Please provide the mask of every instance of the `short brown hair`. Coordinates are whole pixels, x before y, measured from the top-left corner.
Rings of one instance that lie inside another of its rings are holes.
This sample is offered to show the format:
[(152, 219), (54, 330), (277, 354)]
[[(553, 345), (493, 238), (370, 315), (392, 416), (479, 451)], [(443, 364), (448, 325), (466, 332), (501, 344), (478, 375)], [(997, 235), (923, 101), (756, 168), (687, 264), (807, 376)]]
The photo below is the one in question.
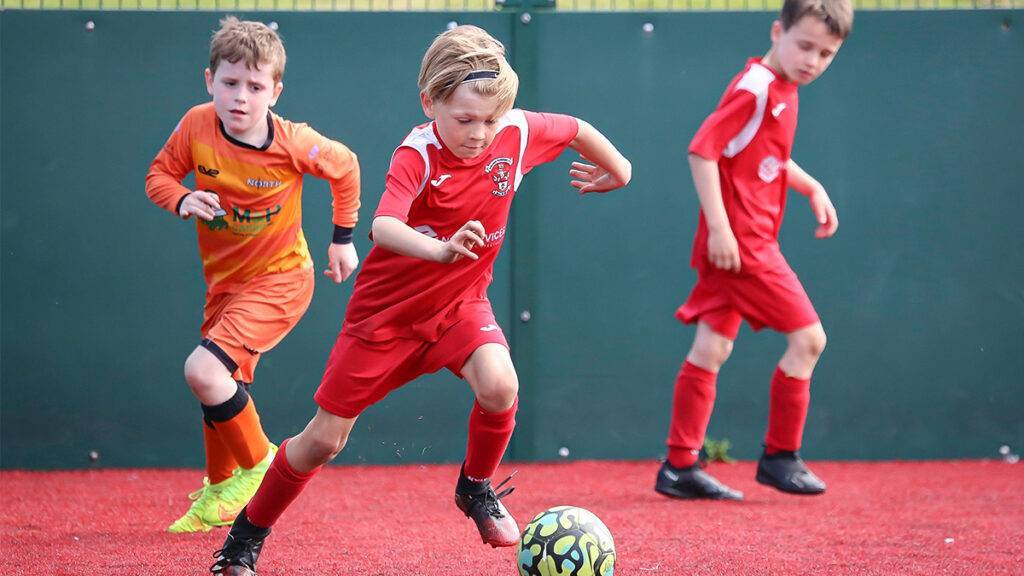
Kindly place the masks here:
[(499, 113), (507, 112), (513, 105), (518, 89), (518, 77), (507, 61), (503, 44), (482, 29), (472, 25), (460, 25), (441, 34), (435, 39), (424, 55), (418, 80), (419, 90), (433, 100), (445, 102), (472, 72), (493, 72), (494, 76), (471, 81), (473, 90), (480, 95), (497, 97), (501, 103)]
[(283, 44), (277, 33), (263, 23), (251, 21), (240, 21), (236, 17), (230, 16), (220, 21), (221, 28), (213, 35), (210, 48), (210, 72), (215, 73), (220, 61), (225, 60), (233, 64), (243, 59), (250, 69), (257, 70), (262, 65), (269, 65), (275, 82), (279, 82), (283, 76), (286, 62), (286, 56)]
[(854, 19), (852, 6), (849, 0), (785, 0), (781, 10), (780, 19), (783, 29), (787, 30), (805, 16), (811, 16), (825, 23), (833, 35), (843, 40), (851, 33)]

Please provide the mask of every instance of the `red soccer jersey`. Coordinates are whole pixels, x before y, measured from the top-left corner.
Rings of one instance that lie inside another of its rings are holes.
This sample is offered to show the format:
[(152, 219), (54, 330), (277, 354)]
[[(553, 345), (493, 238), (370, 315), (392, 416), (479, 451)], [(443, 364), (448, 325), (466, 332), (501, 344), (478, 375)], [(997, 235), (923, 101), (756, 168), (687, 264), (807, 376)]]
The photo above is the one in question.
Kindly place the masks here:
[(342, 330), (363, 340), (382, 341), (402, 337), (435, 342), (447, 326), (447, 321), (463, 302), (486, 302), (486, 290), (492, 279), (493, 264), (504, 239), (510, 206), (523, 176), (536, 166), (555, 159), (577, 135), (578, 122), (570, 116), (513, 110), (500, 118), (496, 135), (490, 146), (476, 158), (462, 160), (445, 147), (432, 122), (415, 128), (395, 152), (386, 179), (385, 190), (375, 215), (395, 217), (423, 234), (445, 241), (470, 220), (480, 220), (486, 232), (485, 245), (474, 249), (479, 260), (463, 258), (449, 265), (401, 255), (378, 246), (373, 247), (362, 266), (350, 300)]
[(181, 199), (190, 192), (180, 182), (190, 172), (195, 171), (197, 189), (216, 192), (225, 215), (210, 222), (197, 218), (198, 243), (209, 295), (215, 295), (263, 274), (288, 271), (301, 266), (311, 266), (312, 262), (301, 226), (301, 195), (303, 174), (310, 174), (329, 180), (333, 198), (333, 222), (340, 226), (355, 227), (359, 205), (360, 179), (357, 157), (345, 146), (322, 136), (305, 124), (292, 123), (271, 113), (268, 140), (260, 149), (233, 139), (224, 131), (211, 102), (193, 108), (187, 112), (153, 162), (147, 177), (146, 192), (155, 204), (175, 213)]
[[(745, 69), (732, 80), (715, 111), (705, 120), (690, 144), (689, 152), (718, 163), (722, 195), (731, 228), (739, 244), (742, 272), (752, 273), (773, 267), (784, 261), (777, 241), (786, 202), (787, 179), (786, 166), (789, 161), (797, 123), (798, 102), (797, 85), (780, 78), (758, 58), (750, 58)], [(709, 265), (707, 258), (708, 228), (702, 211), (694, 242), (691, 265), (699, 270)]]

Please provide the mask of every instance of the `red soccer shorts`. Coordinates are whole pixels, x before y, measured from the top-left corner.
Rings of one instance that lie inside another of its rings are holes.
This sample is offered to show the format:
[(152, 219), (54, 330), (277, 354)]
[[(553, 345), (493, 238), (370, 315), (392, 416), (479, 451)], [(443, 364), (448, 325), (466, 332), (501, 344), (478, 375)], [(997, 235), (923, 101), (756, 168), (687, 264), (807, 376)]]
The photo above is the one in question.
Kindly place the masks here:
[(465, 303), (459, 309), (450, 325), (436, 342), (399, 338), (378, 342), (371, 342), (340, 332), (329, 358), (322, 381), (314, 397), (317, 404), (326, 411), (345, 418), (355, 418), (371, 405), (381, 400), (392, 391), (422, 375), (432, 373), (444, 368), (461, 378), (461, 369), (472, 353), (483, 344), (494, 343), (509, 347), (504, 335), (496, 321), (488, 301)]
[(301, 267), (289, 271), (258, 276), (247, 282), (236, 291), (221, 293), (208, 298), (204, 310), (204, 320), (201, 330), (202, 337), (212, 341), (231, 358), (238, 367), (232, 376), (245, 382), (251, 383), (260, 354), (269, 350), (279, 343), (296, 325), (310, 304), (314, 288), (314, 274), (312, 268)]
[(746, 320), (753, 330), (757, 331), (767, 326), (781, 333), (787, 334), (820, 322), (819, 317), (797, 276), (786, 263), (777, 267), (752, 274), (738, 274), (711, 268), (698, 271), (698, 280), (685, 304), (677, 310), (676, 315), (683, 323), (690, 324), (699, 320), (707, 324), (716, 332), (732, 340), (736, 339), (741, 321)]

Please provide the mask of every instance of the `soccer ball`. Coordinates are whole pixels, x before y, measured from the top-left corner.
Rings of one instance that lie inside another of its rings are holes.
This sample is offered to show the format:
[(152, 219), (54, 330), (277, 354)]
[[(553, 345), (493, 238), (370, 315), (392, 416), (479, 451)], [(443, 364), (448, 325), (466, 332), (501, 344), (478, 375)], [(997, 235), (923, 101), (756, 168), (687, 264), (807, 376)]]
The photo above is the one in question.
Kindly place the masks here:
[(517, 563), (520, 576), (613, 576), (616, 556), (613, 539), (608, 529), (597, 516), (585, 509), (571, 506), (557, 506), (538, 514), (524, 530), (517, 548)]

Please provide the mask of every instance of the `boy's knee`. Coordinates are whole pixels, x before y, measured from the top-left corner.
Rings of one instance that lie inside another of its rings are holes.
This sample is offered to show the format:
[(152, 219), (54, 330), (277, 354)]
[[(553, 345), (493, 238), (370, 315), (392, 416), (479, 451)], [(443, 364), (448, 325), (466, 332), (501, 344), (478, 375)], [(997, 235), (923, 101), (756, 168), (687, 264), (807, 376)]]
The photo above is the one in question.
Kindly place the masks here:
[(808, 352), (815, 357), (821, 356), (827, 344), (827, 337), (822, 327), (818, 326), (816, 330), (811, 333), (807, 346), (808, 346)]
[(518, 380), (514, 371), (509, 370), (487, 376), (479, 385), (476, 396), (477, 401), (483, 409), (489, 412), (501, 412), (512, 406), (518, 393)]
[(313, 434), (307, 441), (307, 445), (310, 459), (320, 464), (324, 464), (331, 461), (340, 453), (347, 443), (348, 434), (336, 435)]
[(695, 341), (691, 354), (692, 358), (699, 365), (709, 369), (716, 370), (724, 364), (731, 354), (733, 347), (733, 341), (725, 338), (716, 338)]
[(184, 366), (184, 376), (187, 383), (191, 390), (198, 396), (202, 396), (212, 390), (216, 383), (216, 379), (213, 375), (208, 364), (197, 352), (193, 352), (186, 360)]
[(822, 327), (818, 324), (814, 329), (806, 331), (799, 339), (796, 343), (802, 353), (813, 358), (817, 358), (821, 356), (827, 344), (827, 337)]

